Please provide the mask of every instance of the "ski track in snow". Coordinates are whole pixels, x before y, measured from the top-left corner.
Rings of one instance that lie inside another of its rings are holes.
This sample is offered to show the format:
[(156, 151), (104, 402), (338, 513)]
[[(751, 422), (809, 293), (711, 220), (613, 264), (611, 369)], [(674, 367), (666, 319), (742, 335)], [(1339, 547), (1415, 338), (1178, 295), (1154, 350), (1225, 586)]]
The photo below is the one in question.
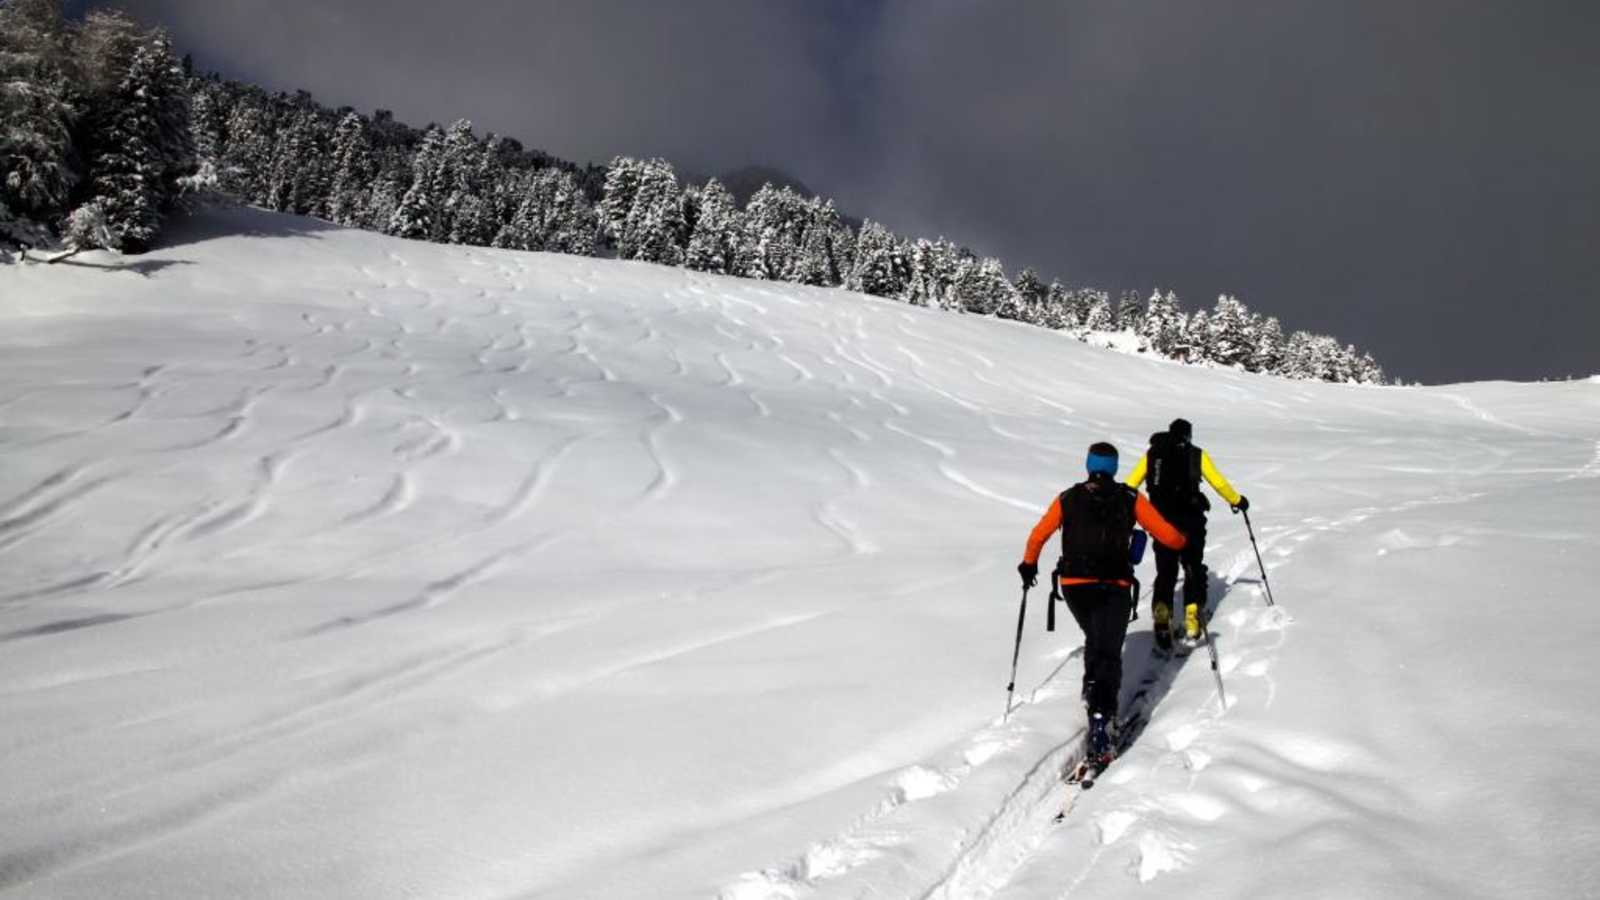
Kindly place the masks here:
[[(787, 863), (741, 876), (721, 890), (723, 900), (859, 896), (872, 882), (856, 871), (897, 854), (903, 858), (915, 840), (922, 861), (944, 857), (944, 866), (911, 895), (925, 900), (992, 897), (1003, 894), (1011, 879), (1059, 827), (1054, 817), (1064, 808), (1069, 816), (1084, 793), (1063, 783), (1063, 776), (1081, 760), (1082, 726), (1032, 761), (981, 823), (969, 823), (957, 833), (912, 837), (910, 825), (897, 825), (917, 804), (958, 788), (980, 765), (1005, 757), (1008, 748), (1024, 745), (1035, 727), (1019, 717), (1007, 722), (994, 721), (968, 738), (958, 752), (959, 764), (918, 763), (890, 778), (883, 798), (837, 835), (821, 839)], [(1085, 873), (1096, 867), (1103, 852), (1130, 840), (1137, 846), (1137, 878), (1143, 883), (1191, 863), (1182, 838), (1140, 823), (1144, 813), (1170, 803), (1194, 821), (1212, 821), (1230, 811), (1195, 786), (1211, 758), (1197, 747), (1225, 716), (1214, 691), (1201, 707), (1168, 715), (1158, 705), (1137, 704), (1147, 717), (1162, 713), (1164, 741), (1148, 736), (1129, 749), (1144, 756), (1150, 743), (1165, 743), (1156, 761), (1144, 767), (1175, 766), (1192, 773), (1190, 792), (1175, 798), (1143, 796), (1130, 789), (1111, 810), (1097, 810), (1100, 848), (1081, 864)], [(1291, 636), (1294, 619), (1283, 606), (1267, 607), (1249, 548), (1229, 554), (1218, 547), (1211, 552), (1212, 560), (1229, 559), (1222, 593), (1211, 592), (1212, 617), (1246, 640), (1235, 647), (1231, 641), (1219, 656), (1220, 672), (1231, 691), (1230, 710), (1252, 680), (1261, 683), (1269, 707), (1276, 693), (1270, 670)], [(1288, 571), (1291, 560), (1319, 533), (1352, 529), (1373, 517), (1439, 504), (1463, 502), (1471, 495), (1413, 500), (1386, 508), (1359, 509), (1339, 519), (1309, 521), (1259, 536), (1263, 553), (1273, 559), (1272, 572)], [(1081, 644), (1019, 703), (1019, 707), (1046, 702), (1057, 717), (1081, 719), (1073, 685), (1063, 684), (1065, 664), (1079, 658)], [(1210, 677), (1203, 647), (1194, 651), (1187, 666), (1168, 664), (1155, 689), (1188, 668), (1192, 677)], [(1162, 673), (1152, 660), (1125, 672), (1125, 691), (1148, 673)], [(1103, 775), (1101, 785), (1131, 784), (1124, 761)], [(1070, 617), (1062, 611), (1062, 628), (1073, 629)], [(1058, 894), (1072, 897), (1076, 882)]]
[[(241, 341), (186, 341), (162, 361), (115, 359), (115, 377), (62, 385), (53, 369), (0, 366), (0, 446), (23, 465), (0, 497), (0, 560), (17, 570), (0, 592), (0, 644), (21, 649), (175, 617), (238, 610), (265, 617), (250, 631), (274, 653), (345, 647), (353, 634), (397, 646), (305, 677), (224, 728), (201, 730), (169, 752), (134, 754), (80, 780), (42, 786), (27, 802), (43, 816), (88, 796), (147, 794), (158, 799), (83, 827), (56, 823), (0, 853), (0, 890), (99, 868), (226, 818), (246, 816), (305, 781), (329, 785), (409, 744), (449, 733), (460, 713), (424, 718), (410, 703), (601, 621), (621, 607), (650, 612), (660, 597), (603, 596), (547, 619), (520, 617), (479, 628), (465, 608), (508, 608), (501, 585), (528, 572), (563, 571), (554, 554), (710, 503), (710, 528), (778, 483), (805, 485), (793, 500), (773, 494), (779, 560), (739, 561), (727, 572), (675, 573), (671, 559), (642, 568), (681, 598), (750, 595), (833, 573), (867, 571), (903, 548), (884, 500), (915, 478), (922, 501), (1009, 533), (871, 600), (895, 604), (996, 571), (976, 558), (1014, 550), (1054, 487), (1040, 487), (1040, 473), (1077, 470), (1081, 443), (1110, 431), (1116, 407), (1071, 389), (1091, 364), (1069, 352), (1047, 370), (960, 344), (959, 318), (872, 301), (693, 274), (473, 250), (466, 274), (415, 265), (401, 248), (362, 258), (334, 300), (292, 296), (240, 308)], [(1056, 654), (1009, 713), (867, 778), (866, 801), (780, 857), (718, 882), (727, 900), (875, 895), (944, 898), (1031, 896), (1018, 877), (1049, 860), (1056, 896), (1068, 897), (1099, 867), (1130, 857), (1140, 883), (1205, 863), (1183, 823), (1211, 823), (1236, 812), (1209, 784), (1210, 748), (1235, 739), (1215, 695), (1178, 707), (1174, 686), (1211, 683), (1204, 649), (1149, 685), (1146, 730), (1090, 795), (1066, 789), (1060, 776), (1078, 760), (1080, 648)], [(1399, 502), (1378, 502), (1357, 483), (1296, 523), (1264, 514), (1257, 533), (1281, 606), (1268, 610), (1244, 531), (1212, 516), (1213, 609), (1230, 709), (1276, 703), (1275, 667), (1294, 648), (1295, 562), (1324, 534), (1378, 527), (1379, 555), (1452, 542), (1372, 525), (1388, 515), (1480, 497), (1484, 477), (1517, 459), (1496, 437), (1580, 444), (1590, 455), (1561, 470), (1568, 479), (1600, 477), (1600, 442), (1515, 424), (1460, 392), (1436, 394), (1473, 428), (1443, 470), (1416, 467), (1425, 486)], [(477, 703), (499, 712), (570, 697), (647, 669), (658, 673), (809, 627), (836, 612), (820, 597), (803, 608), (749, 613), (640, 641), (522, 684), (487, 689)], [(149, 665), (74, 663), (5, 685), (0, 698), (21, 698), (180, 667), (185, 655), (162, 650)], [(1092, 851), (1067, 862), (1039, 853), (1066, 831), (1051, 820), (1065, 801), (1093, 835)], [(1296, 471), (1277, 459), (1232, 465), (1218, 441), (1218, 462), (1260, 498)], [(1369, 445), (1345, 439), (1313, 462), (1403, 471), (1406, 452), (1374, 457)], [(1291, 423), (1322, 395), (1286, 385), (1268, 400), (1228, 383), (1228, 390)], [(1139, 786), (1156, 771), (1187, 773), (1187, 790), (1157, 798)], [(19, 739), (17, 752), (51, 753), (55, 735)], [(402, 737), (377, 724), (387, 715), (412, 716)], [(760, 481), (720, 455), (760, 460)], [(1160, 388), (1163, 370), (1151, 365), (1144, 382), (1129, 393)], [(296, 768), (323, 743), (334, 748), (306, 773)], [(1327, 748), (1287, 748), (1311, 768)], [(500, 883), (504, 893), (528, 887), (526, 870)], [(1143, 667), (1130, 660), (1125, 684), (1138, 684)], [(1064, 608), (1057, 627), (1076, 637)], [(1143, 442), (1133, 426), (1118, 442)]]

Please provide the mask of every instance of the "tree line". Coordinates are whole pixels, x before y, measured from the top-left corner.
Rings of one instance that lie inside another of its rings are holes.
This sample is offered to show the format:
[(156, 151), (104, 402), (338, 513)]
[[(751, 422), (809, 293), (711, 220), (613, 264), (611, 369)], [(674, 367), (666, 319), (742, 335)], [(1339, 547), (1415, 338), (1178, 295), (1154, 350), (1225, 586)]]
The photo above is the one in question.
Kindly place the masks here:
[(63, 18), (58, 0), (12, 0), (0, 8), (0, 167), (0, 236), (14, 247), (38, 247), (57, 240), (71, 248), (100, 247), (133, 254), (150, 248), (165, 215), (187, 198), (219, 193), (240, 202), (417, 240), (639, 260), (711, 273), (851, 290), (922, 306), (1009, 319), (1081, 336), (1118, 330), (1137, 337), (1140, 350), (1179, 360), (1322, 381), (1381, 383), (1385, 374), (1371, 356), (1329, 336), (1293, 331), (1225, 294), (1212, 308), (1186, 312), (1172, 291), (1141, 295), (1045, 283), (1030, 269), (1010, 277), (1002, 263), (943, 239), (904, 238), (871, 219), (854, 228), (828, 199), (802, 196), (788, 187), (763, 186), (742, 206), (718, 180), (683, 185), (668, 161), (618, 156), (606, 166), (579, 166), (493, 134), (478, 136), (468, 122), (414, 129), (381, 109), (370, 115), (322, 106), (307, 93), (270, 93), (253, 85), (195, 73), (160, 30), (143, 29), (122, 13), (93, 11), (78, 23)]
[(191, 94), (187, 78), (163, 32), (143, 29), (124, 15), (96, 11), (79, 23), (69, 24), (62, 18), (58, 0), (11, 0), (0, 7), (0, 235), (15, 246), (36, 246), (59, 234), (75, 245), (114, 247), (131, 253), (146, 250), (158, 233), (162, 217), (193, 172), (194, 153), (189, 124)]

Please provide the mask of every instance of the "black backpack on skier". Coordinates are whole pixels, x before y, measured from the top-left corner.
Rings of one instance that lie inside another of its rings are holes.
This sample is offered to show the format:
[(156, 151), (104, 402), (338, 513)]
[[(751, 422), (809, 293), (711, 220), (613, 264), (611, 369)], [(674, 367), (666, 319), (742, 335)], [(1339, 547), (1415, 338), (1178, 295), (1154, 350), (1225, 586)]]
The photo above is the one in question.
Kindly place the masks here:
[(1136, 490), (1107, 478), (1099, 478), (1075, 485), (1060, 495), (1062, 555), (1057, 572), (1064, 577), (1132, 581), (1133, 565), (1130, 559), (1130, 546), (1136, 521), (1135, 505), (1138, 497)]
[(1152, 434), (1147, 456), (1146, 485), (1151, 500), (1157, 508), (1165, 514), (1180, 514), (1187, 511), (1204, 511), (1209, 509), (1209, 503), (1200, 491), (1201, 471), (1201, 449), (1184, 440), (1176, 439), (1169, 431)]

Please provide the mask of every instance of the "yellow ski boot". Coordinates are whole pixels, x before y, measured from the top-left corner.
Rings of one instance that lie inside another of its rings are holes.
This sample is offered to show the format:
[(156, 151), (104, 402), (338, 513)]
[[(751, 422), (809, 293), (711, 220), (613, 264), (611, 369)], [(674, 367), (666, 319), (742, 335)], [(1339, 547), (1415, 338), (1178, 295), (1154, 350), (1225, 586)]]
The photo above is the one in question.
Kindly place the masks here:
[(1159, 652), (1166, 653), (1172, 651), (1172, 634), (1171, 629), (1172, 609), (1170, 603), (1153, 603), (1152, 611), (1153, 623), (1153, 631), (1155, 647)]
[(1186, 604), (1184, 612), (1184, 631), (1181, 643), (1186, 650), (1191, 649), (1199, 645), (1202, 639), (1199, 618), (1199, 604)]

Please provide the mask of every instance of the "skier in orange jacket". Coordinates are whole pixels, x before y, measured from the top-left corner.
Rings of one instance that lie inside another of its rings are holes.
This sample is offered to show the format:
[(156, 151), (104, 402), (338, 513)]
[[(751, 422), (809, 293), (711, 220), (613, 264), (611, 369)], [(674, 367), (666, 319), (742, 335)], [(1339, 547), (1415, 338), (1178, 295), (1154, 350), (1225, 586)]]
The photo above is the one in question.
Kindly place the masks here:
[(1122, 677), (1121, 650), (1132, 610), (1133, 567), (1129, 553), (1135, 523), (1144, 527), (1159, 543), (1175, 550), (1183, 548), (1186, 538), (1136, 489), (1115, 481), (1119, 454), (1110, 443), (1098, 442), (1090, 446), (1086, 463), (1088, 478), (1056, 497), (1031, 532), (1018, 571), (1026, 588), (1036, 584), (1039, 555), (1046, 540), (1059, 529), (1062, 535), (1062, 557), (1057, 573), (1069, 609), (1085, 635), (1083, 694), (1088, 705), (1087, 759), (1097, 765), (1109, 762), (1113, 748), (1108, 726), (1116, 718)]

